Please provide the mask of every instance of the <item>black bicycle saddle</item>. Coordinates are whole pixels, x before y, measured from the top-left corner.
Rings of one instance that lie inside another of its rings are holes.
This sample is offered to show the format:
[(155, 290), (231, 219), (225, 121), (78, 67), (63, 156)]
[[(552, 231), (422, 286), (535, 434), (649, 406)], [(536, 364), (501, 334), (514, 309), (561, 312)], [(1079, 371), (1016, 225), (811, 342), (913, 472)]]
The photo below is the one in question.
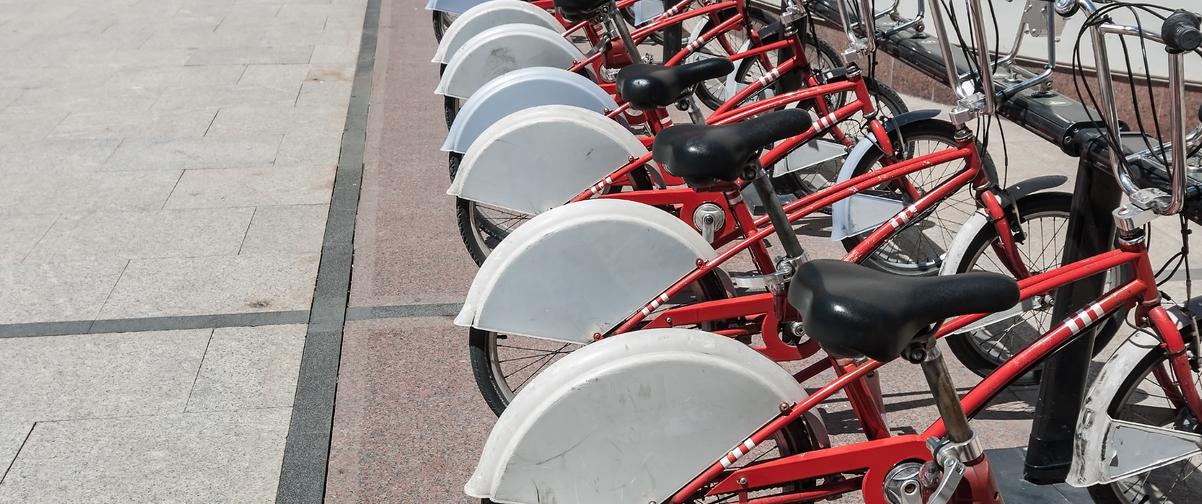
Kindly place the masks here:
[(691, 187), (709, 187), (721, 181), (731, 182), (738, 179), (747, 163), (758, 150), (776, 141), (798, 135), (809, 129), (812, 123), (809, 113), (796, 109), (787, 109), (768, 113), (735, 124), (716, 126), (686, 124), (669, 127), (656, 136), (652, 148), (653, 158), (664, 166), (668, 172), (684, 179)]
[(707, 80), (725, 76), (734, 70), (733, 62), (724, 58), (709, 58), (691, 63), (675, 66), (666, 66), (654, 64), (634, 64), (621, 68), (616, 77), (617, 89), (623, 100), (630, 103), (634, 109), (649, 110), (669, 106), (679, 100), (684, 92), (694, 85)]
[(801, 314), (806, 334), (817, 341), (828, 354), (838, 357), (867, 357), (884, 362), (896, 359), (911, 342), (933, 324), (958, 315), (996, 312), (1008, 309), (1018, 302), (1019, 290), (1014, 279), (997, 273), (973, 272), (946, 276), (912, 277), (884, 273), (864, 266), (837, 260), (815, 260), (800, 265), (787, 292), (789, 301)]

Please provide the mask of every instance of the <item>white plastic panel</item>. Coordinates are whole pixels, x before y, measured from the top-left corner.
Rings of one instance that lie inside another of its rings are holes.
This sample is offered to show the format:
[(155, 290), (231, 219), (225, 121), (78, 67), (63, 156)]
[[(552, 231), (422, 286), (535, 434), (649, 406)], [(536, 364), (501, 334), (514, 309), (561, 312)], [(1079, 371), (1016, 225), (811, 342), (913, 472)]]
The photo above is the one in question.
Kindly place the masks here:
[(688, 224), (657, 208), (629, 201), (604, 199), (584, 201), (562, 206), (539, 215), (519, 227), (492, 251), (475, 277), (455, 324), (480, 329), (567, 342), (592, 343), (594, 333), (606, 333), (694, 269), (697, 259), (711, 260), (717, 253)]
[[(832, 203), (832, 230), (831, 239), (837, 241), (874, 229), (878, 227), (905, 207), (902, 202), (866, 195), (857, 194)], [(836, 182), (843, 182), (852, 178), (856, 167), (860, 161), (876, 144), (870, 139), (861, 139), (847, 156)]]
[(464, 12), (449, 26), (438, 46), (432, 62), (443, 64), (447, 63), (453, 54), (474, 36), (490, 28), (510, 24), (522, 23), (542, 26), (552, 30), (563, 30), (558, 20), (544, 10), (524, 1), (518, 0), (489, 0), (473, 7)]
[(631, 156), (638, 157), (648, 152), (637, 138), (619, 123), (593, 111), (577, 107), (561, 105), (545, 105), (518, 111), (505, 117), (486, 129), (465, 153), (447, 194), (529, 215), (537, 214), (564, 204), (628, 162)]
[(584, 56), (579, 49), (563, 37), (559, 32), (537, 25), (518, 23), (489, 28), (473, 37), (460, 48), (448, 62), (435, 93), (443, 95), (463, 99), (472, 95), (477, 89), (496, 77), (518, 69), (539, 66), (569, 68), (573, 62), (583, 60)]
[(459, 110), (442, 147), (444, 151), (464, 153), (483, 131), (503, 118), (518, 111), (543, 105), (569, 105), (590, 110), (599, 114), (617, 108), (615, 100), (591, 80), (583, 76), (561, 68), (545, 67), (533, 67), (513, 71), (489, 81), (464, 102)]
[(465, 486), (466, 494), (500, 503), (558, 503), (597, 504), (664, 502), (671, 494), (779, 413), (779, 403), (802, 401), (806, 395), (793, 378), (778, 365), (735, 340), (706, 332), (680, 329), (638, 331), (608, 339), (573, 352), (535, 377), (515, 399), (494, 426), (473, 476)]
[(1108, 483), (1167, 465), (1202, 452), (1202, 437), (1195, 433), (1116, 420), (1109, 415), (1109, 410), (1124, 382), (1150, 352), (1159, 351), (1160, 341), (1149, 333), (1137, 331), (1110, 357), (1091, 385), (1083, 402), (1074, 438), (1073, 457), (1065, 483), (1079, 487)]

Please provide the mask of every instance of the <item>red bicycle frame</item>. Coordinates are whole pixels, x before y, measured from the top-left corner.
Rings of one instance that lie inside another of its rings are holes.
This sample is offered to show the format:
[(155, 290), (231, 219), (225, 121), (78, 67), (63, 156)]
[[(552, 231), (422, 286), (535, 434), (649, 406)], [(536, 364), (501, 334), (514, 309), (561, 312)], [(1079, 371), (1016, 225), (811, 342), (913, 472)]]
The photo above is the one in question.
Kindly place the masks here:
[[(704, 491), (704, 495), (739, 494), (739, 502), (764, 504), (807, 501), (838, 495), (859, 489), (867, 504), (884, 504), (888, 502), (882, 492), (885, 476), (894, 465), (907, 460), (926, 461), (932, 457), (926, 441), (946, 434), (942, 422), (936, 421), (920, 434), (877, 437), (854, 444), (821, 449), (761, 462), (738, 469), (727, 469), (752, 448), (770, 439), (773, 435), (840, 390), (851, 396), (858, 393), (853, 389), (846, 389), (885, 363), (870, 360), (862, 364), (843, 367), (838, 377), (800, 402), (782, 408), (782, 412), (691, 481), (672, 497), (671, 503), (681, 503), (696, 497)], [(1161, 303), (1145, 243), (1122, 243), (1121, 248), (1019, 280), (1020, 298), (1024, 300), (1051, 294), (1058, 288), (1124, 265), (1132, 266), (1136, 278), (1103, 295), (1093, 303), (1068, 317), (1010, 359), (969, 391), (960, 401), (970, 419), (1006, 387), (1082, 332), (1121, 310), (1134, 308), (1137, 322), (1144, 327), (1151, 326), (1161, 339), (1170, 363), (1168, 372), (1162, 369), (1153, 375), (1169, 394), (1196, 415), (1202, 414), (1202, 399), (1198, 396), (1183, 337)], [(803, 491), (751, 499), (747, 494), (756, 489), (780, 487), (794, 482), (851, 474), (860, 476), (843, 481), (810, 487)], [(988, 488), (993, 482), (967, 478), (956, 497), (973, 502), (992, 501), (997, 488)], [(975, 314), (958, 317), (945, 323), (937, 333), (937, 337), (947, 336), (990, 315)]]

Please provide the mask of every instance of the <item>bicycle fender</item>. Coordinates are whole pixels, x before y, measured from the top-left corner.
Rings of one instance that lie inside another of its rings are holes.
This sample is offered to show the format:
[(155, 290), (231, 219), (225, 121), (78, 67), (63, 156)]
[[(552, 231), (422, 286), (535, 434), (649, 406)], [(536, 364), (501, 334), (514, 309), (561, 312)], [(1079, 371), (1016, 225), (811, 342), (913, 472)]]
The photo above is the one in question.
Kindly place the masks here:
[(487, 82), (506, 73), (522, 68), (541, 66), (568, 68), (575, 62), (585, 59), (581, 51), (558, 32), (542, 26), (521, 23), (493, 27), (483, 31), (464, 43), (448, 62), (434, 93), (455, 98), (466, 99)]
[(449, 26), (439, 44), (431, 62), (445, 65), (457, 51), (468, 41), (476, 35), (490, 28), (510, 24), (522, 23), (535, 25), (558, 31), (563, 29), (562, 24), (546, 11), (524, 1), (518, 0), (489, 0), (476, 5), (465, 11)]
[[(832, 204), (832, 223), (831, 240), (836, 241), (874, 229), (905, 207), (899, 202), (890, 203), (882, 198), (859, 194), (843, 199)], [(858, 142), (848, 154), (835, 183), (843, 182), (852, 178), (856, 167), (876, 144), (876, 140), (871, 135), (867, 135)], [(940, 112), (936, 110), (926, 109), (903, 113), (883, 123), (886, 133), (891, 133), (902, 126), (938, 116)]]
[(460, 14), (477, 5), (494, 0), (428, 0), (426, 6), (426, 10), (444, 12), (454, 14)]
[(568, 105), (587, 109), (600, 114), (618, 107), (614, 99), (591, 80), (581, 75), (560, 68), (546, 67), (533, 67), (513, 71), (489, 81), (462, 104), (442, 146), (443, 151), (464, 153), (483, 131), (505, 117), (520, 110), (546, 105)]
[(592, 343), (595, 334), (605, 334), (693, 270), (698, 259), (712, 260), (717, 252), (690, 226), (673, 215), (651, 206), (623, 200), (599, 199), (568, 204), (538, 215), (515, 230), (492, 251), (476, 275), (455, 323), (460, 326), (572, 343)]
[(1114, 419), (1108, 411), (1123, 383), (1147, 354), (1158, 349), (1160, 342), (1155, 336), (1138, 330), (1114, 352), (1103, 367), (1087, 392), (1079, 415), (1073, 443), (1073, 458), (1065, 482), (1076, 487), (1083, 487), (1111, 482), (1167, 465), (1202, 452), (1202, 435), (1188, 432), (1136, 424)]
[[(990, 222), (983, 209), (978, 208), (973, 214), (958, 230), (947, 250), (939, 274), (944, 275), (956, 274), (958, 268), (972, 241)], [(1004, 193), (1010, 196), (1001, 202), (1004, 208), (1008, 208), (1016, 201), (1020, 202), (1019, 208), (1022, 209), (1021, 200), (1030, 195), (1037, 192), (1057, 187), (1067, 181), (1067, 177), (1061, 176), (1041, 176), (1021, 181), (1006, 188)]]
[(801, 402), (807, 395), (791, 376), (778, 365), (735, 340), (707, 332), (683, 329), (654, 329), (621, 335), (575, 350), (534, 377), (500, 417), (491, 432), (474, 473), (463, 489), (467, 495), (500, 503), (544, 504), (549, 503), (610, 504), (617, 502), (667, 502), (670, 496), (711, 464), (733, 450), (741, 455), (755, 445), (747, 441), (749, 435), (779, 414), (779, 404)]
[(591, 110), (567, 105), (544, 105), (518, 111), (503, 118), (484, 130), (465, 152), (447, 194), (528, 215), (538, 214), (564, 204), (579, 194), (604, 181), (607, 176), (630, 160), (645, 155), (648, 149), (621, 124)]

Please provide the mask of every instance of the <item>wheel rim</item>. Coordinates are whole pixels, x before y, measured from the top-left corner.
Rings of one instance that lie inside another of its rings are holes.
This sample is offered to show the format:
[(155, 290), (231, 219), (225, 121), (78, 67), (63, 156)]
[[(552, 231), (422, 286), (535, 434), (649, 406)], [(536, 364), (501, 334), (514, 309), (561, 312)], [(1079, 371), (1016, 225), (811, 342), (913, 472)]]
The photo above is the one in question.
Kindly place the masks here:
[[(978, 355), (997, 366), (1006, 361), (1023, 348), (1040, 337), (1051, 328), (1054, 299), (1049, 295), (1034, 300), (1037, 304), (1030, 309), (1025, 309), (1020, 315), (993, 323), (967, 334), (967, 340)], [(1065, 211), (1048, 210), (1024, 215), (1023, 230), (1027, 237), (1023, 244), (1015, 244), (1028, 270), (1033, 274), (1053, 269), (1059, 266), (1062, 258), (1069, 215)], [(1012, 275), (995, 253), (992, 247), (986, 244), (974, 254), (966, 271), (984, 271)]]
[(496, 246), (518, 227), (528, 221), (531, 217), (518, 213), (470, 201), (468, 201), (468, 212), (472, 239), (482, 254), (487, 257)]
[[(494, 378), (493, 382), (497, 391), (507, 404), (512, 401), (517, 392), (522, 388), (537, 374), (563, 356), (581, 347), (579, 344), (563, 343), (533, 338), (523, 338), (517, 346), (498, 342), (509, 340), (508, 336), (492, 333), (488, 341), (490, 362)], [(507, 373), (501, 366), (506, 362), (514, 362), (516, 367)], [(511, 377), (520, 380), (517, 384), (511, 385), (509, 381)], [(507, 356), (502, 355), (501, 348), (506, 349)]]

